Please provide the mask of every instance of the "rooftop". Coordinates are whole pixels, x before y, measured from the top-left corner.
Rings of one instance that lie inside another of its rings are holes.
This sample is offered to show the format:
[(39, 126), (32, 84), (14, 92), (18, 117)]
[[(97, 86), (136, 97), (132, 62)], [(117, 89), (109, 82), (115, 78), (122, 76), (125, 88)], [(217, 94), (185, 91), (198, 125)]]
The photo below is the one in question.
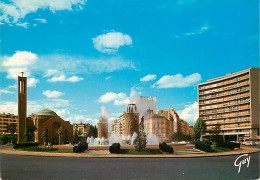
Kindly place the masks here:
[(39, 111), (35, 114), (38, 116), (59, 116), (53, 111), (48, 109), (44, 109)]

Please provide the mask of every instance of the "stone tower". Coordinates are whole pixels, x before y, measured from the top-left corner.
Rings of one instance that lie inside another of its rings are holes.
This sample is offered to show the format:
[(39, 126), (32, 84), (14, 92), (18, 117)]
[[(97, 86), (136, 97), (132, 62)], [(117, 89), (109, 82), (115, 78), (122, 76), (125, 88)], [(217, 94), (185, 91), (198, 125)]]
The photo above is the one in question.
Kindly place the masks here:
[(22, 77), (18, 76), (18, 139), (17, 137), (18, 143), (22, 143), (26, 141), (25, 135), (26, 131), (26, 126), (27, 108), (27, 77), (23, 77), (23, 73), (22, 72)]

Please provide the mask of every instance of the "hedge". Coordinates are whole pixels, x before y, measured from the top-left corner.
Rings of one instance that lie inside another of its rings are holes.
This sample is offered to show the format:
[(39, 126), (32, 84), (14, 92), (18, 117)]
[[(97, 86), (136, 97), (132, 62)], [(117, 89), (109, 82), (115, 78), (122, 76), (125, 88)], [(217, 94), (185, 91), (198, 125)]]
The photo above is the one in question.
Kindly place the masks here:
[(120, 147), (122, 146), (118, 143), (113, 143), (109, 148), (109, 152), (112, 153), (117, 153), (117, 155), (120, 151)]
[(169, 152), (167, 153), (173, 154), (174, 152), (173, 148), (165, 143), (165, 142), (161, 143), (159, 145), (160, 150), (164, 151), (165, 152)]
[(16, 144), (12, 147), (15, 149), (22, 148), (34, 147), (38, 147), (39, 145), (39, 143), (21, 143), (20, 144)]
[(220, 142), (216, 144), (216, 147), (220, 147), (227, 148), (231, 149), (240, 148), (240, 144), (239, 143), (227, 142), (223, 142), (225, 141), (221, 142)]
[(88, 143), (84, 142), (82, 143), (81, 143), (73, 147), (73, 152), (78, 153), (84, 152), (84, 151), (88, 149)]
[(211, 152), (211, 146), (207, 143), (203, 141), (196, 141), (195, 144), (195, 148), (202, 150), (202, 151)]

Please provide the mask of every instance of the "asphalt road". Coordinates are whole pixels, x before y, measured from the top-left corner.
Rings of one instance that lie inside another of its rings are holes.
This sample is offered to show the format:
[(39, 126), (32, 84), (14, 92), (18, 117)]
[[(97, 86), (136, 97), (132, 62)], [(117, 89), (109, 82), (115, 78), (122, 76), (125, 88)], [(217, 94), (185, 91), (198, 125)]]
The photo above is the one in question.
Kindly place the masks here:
[[(242, 165), (240, 173), (238, 173), (238, 167), (234, 167), (234, 162), (239, 155), (213, 157), (195, 158), (77, 158), (55, 157), (41, 157), (31, 156), (9, 155), (0, 154), (1, 179), (6, 180), (12, 179), (16, 180), (43, 179), (63, 179), (79, 179), (83, 180), (100, 179), (104, 180), (111, 179), (130, 179), (132, 180), (139, 179), (143, 180), (148, 179), (224, 179), (255, 179), (259, 178), (259, 158), (260, 152), (250, 154), (250, 163), (248, 169), (246, 164)], [(241, 157), (240, 160), (245, 159)]]

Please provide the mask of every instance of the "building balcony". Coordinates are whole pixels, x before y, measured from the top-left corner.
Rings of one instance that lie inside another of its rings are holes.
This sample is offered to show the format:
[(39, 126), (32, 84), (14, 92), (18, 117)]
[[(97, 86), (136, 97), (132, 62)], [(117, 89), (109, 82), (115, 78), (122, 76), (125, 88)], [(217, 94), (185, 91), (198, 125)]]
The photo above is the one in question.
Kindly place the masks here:
[(233, 100), (240, 99), (247, 97), (251, 96), (249, 95), (251, 94), (247, 94), (245, 95), (239, 95), (233, 98), (228, 98), (227, 100), (221, 99), (223, 100), (212, 100), (211, 102), (205, 103), (207, 102), (203, 103), (205, 102), (200, 102), (199, 105), (207, 105), (216, 104), (224, 102), (228, 102)]
[(237, 123), (244, 122), (250, 122), (250, 119), (248, 118), (244, 118), (246, 119), (236, 119), (228, 120), (224, 120), (224, 122), (217, 122), (215, 123), (211, 122), (205, 124), (208, 126), (216, 125), (227, 124)]
[(230, 118), (231, 118), (235, 117), (233, 118), (237, 117), (250, 116), (250, 113), (246, 113), (248, 114), (239, 115), (231, 116), (225, 116), (227, 117), (223, 116), (209, 118), (205, 118), (205, 120), (203, 116), (201, 118), (206, 121), (209, 120), (225, 119)]
[[(204, 105), (208, 108), (203, 109), (200, 107), (199, 111), (200, 110), (204, 110), (215, 109), (226, 107), (229, 107), (237, 105), (247, 104), (250, 103), (250, 99), (245, 100), (241, 101), (241, 100), (238, 102), (234, 102), (227, 105), (222, 103), (218, 105), (218, 106), (215, 107), (208, 107), (212, 105), (207, 104), (200, 104), (200, 106), (202, 106)], [(219, 106), (219, 105), (221, 105), (223, 106)]]
[(226, 91), (231, 89), (240, 88), (246, 86), (248, 86), (250, 84), (248, 83), (241, 85), (236, 85), (232, 87), (226, 87), (219, 90), (217, 89), (210, 90), (210, 91), (206, 93), (204, 92), (205, 90), (203, 92), (199, 91), (199, 95), (213, 94), (211, 93), (213, 93)]
[(201, 86), (203, 87), (199, 87), (199, 90), (207, 89), (211, 89), (212, 88), (224, 86), (228, 84), (228, 85), (237, 83), (245, 80), (249, 80), (249, 75), (248, 77), (236, 79), (238, 78), (234, 77), (235, 79), (234, 78), (232, 82), (224, 83), (224, 80), (220, 81), (222, 82), (217, 82), (211, 85), (207, 85), (206, 87)]
[(250, 126), (241, 126), (239, 127), (227, 127), (219, 129), (221, 130), (230, 130), (243, 129), (249, 129), (252, 127)]
[[(242, 108), (238, 108), (232, 109), (227, 110), (223, 108), (218, 109), (220, 110), (216, 110), (213, 112), (201, 112), (198, 114), (203, 115), (209, 115), (220, 114), (228, 112), (235, 112), (240, 111), (247, 110), (251, 109), (248, 107), (247, 108), (243, 108), (242, 110)], [(208, 111), (206, 110), (201, 110), (204, 111)]]
[(199, 100), (205, 100), (217, 98), (221, 97), (225, 97), (231, 95), (238, 94), (249, 91), (251, 89), (248, 88), (246, 88), (243, 90), (237, 91), (239, 90), (232, 92), (231, 92), (225, 95), (224, 94), (222, 95), (218, 94), (214, 95), (209, 95), (206, 97), (199, 97)]

